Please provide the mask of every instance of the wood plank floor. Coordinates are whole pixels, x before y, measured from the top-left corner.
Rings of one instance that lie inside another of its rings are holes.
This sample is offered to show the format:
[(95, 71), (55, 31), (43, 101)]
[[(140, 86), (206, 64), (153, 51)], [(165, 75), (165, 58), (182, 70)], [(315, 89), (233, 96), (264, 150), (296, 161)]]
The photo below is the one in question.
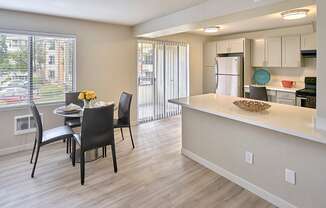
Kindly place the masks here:
[(85, 186), (80, 186), (79, 164), (72, 168), (70, 159), (65, 153), (65, 144), (61, 142), (41, 148), (39, 160), (34, 180), (29, 177), (32, 166), (28, 162), (31, 151), (26, 151), (0, 157), (0, 207), (54, 207), (58, 208), (71, 207), (121, 207), (125, 208), (140, 207), (168, 208), (172, 207), (199, 208), (208, 208), (212, 207), (225, 208), (270, 208), (274, 207), (269, 203), (220, 176), (180, 154), (181, 140), (180, 117), (175, 117), (169, 119), (143, 124), (133, 128), (136, 149), (132, 150), (130, 141), (127, 131), (125, 131), (126, 139), (122, 141), (120, 135), (116, 131), (118, 173), (114, 174), (110, 151), (107, 158), (86, 164), (86, 171)]

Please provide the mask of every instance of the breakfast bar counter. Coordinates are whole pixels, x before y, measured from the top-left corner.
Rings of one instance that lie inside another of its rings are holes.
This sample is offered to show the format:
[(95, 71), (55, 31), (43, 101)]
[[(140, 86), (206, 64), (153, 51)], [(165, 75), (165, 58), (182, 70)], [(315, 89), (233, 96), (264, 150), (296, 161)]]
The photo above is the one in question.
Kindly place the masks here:
[[(279, 207), (326, 208), (326, 199), (324, 195), (326, 191), (326, 133), (314, 128), (314, 119), (316, 111), (312, 109), (274, 103), (268, 103), (272, 106), (268, 110), (261, 112), (247, 112), (235, 106), (233, 102), (242, 98), (209, 94), (170, 100), (170, 102), (182, 106), (182, 154), (230, 180), (266, 200)], [(291, 177), (285, 180), (285, 173), (291, 173)]]
[(275, 103), (269, 103), (271, 108), (263, 112), (249, 112), (243, 110), (232, 104), (233, 102), (240, 99), (239, 97), (224, 96), (215, 94), (207, 94), (171, 100), (170, 101), (171, 103), (178, 104), (188, 108), (234, 120), (272, 130), (291, 135), (304, 139), (326, 144), (326, 132), (317, 130), (314, 126), (316, 109), (306, 108)]

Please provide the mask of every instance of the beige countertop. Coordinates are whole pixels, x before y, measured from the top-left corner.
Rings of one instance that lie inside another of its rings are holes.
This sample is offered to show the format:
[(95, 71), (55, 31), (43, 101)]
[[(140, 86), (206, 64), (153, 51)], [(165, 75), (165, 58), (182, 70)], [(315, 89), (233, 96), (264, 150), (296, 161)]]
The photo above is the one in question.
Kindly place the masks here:
[(314, 128), (316, 110), (314, 109), (306, 108), (275, 103), (269, 103), (272, 107), (264, 112), (257, 113), (244, 111), (233, 104), (234, 100), (245, 99), (244, 98), (225, 96), (214, 94), (207, 94), (171, 100), (169, 102), (203, 112), (230, 119), (235, 120), (268, 129), (291, 135), (299, 137), (303, 139), (326, 144), (326, 132), (318, 130)]

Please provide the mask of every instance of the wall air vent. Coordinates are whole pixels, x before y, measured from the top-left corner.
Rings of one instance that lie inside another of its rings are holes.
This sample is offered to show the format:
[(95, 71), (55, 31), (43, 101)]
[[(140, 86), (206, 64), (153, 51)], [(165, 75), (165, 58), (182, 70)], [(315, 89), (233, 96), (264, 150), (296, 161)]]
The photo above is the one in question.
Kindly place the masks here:
[[(14, 123), (15, 135), (18, 135), (32, 133), (36, 131), (36, 125), (34, 119), (32, 115), (24, 115), (22, 116), (16, 116), (14, 119)], [(39, 114), (41, 115), (42, 123), (43, 121), (43, 114)]]

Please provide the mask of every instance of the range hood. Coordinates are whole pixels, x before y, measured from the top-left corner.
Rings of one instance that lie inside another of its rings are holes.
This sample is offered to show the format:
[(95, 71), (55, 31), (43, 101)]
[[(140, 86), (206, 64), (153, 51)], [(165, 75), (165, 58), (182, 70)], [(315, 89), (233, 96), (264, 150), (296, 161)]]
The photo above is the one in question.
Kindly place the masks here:
[(301, 53), (302, 57), (309, 58), (316, 58), (317, 56), (317, 51), (315, 50), (302, 50)]

